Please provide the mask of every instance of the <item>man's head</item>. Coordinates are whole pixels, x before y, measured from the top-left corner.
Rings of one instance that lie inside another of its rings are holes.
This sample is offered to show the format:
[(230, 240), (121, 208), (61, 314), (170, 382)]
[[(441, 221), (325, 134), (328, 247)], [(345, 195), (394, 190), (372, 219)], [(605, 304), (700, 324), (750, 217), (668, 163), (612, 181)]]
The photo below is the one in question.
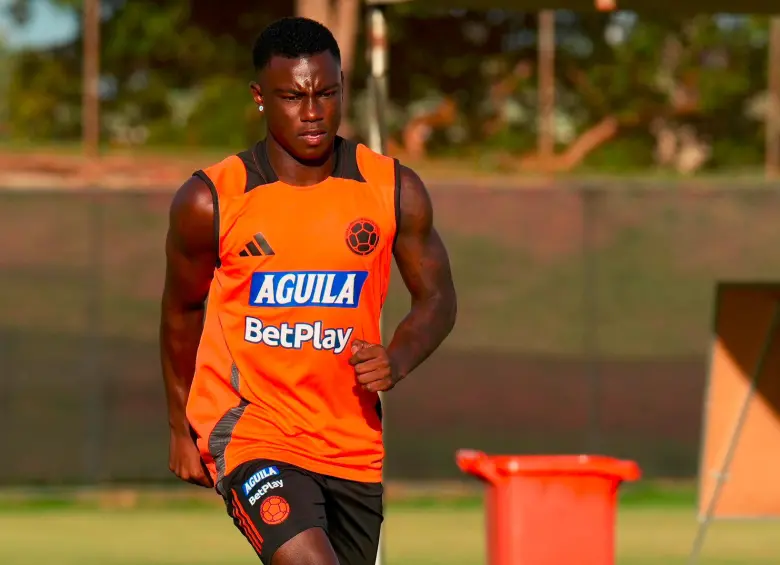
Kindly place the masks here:
[(317, 161), (326, 156), (337, 132), (341, 122), (342, 88), (341, 56), (337, 42), (329, 30), (318, 22), (304, 18), (295, 17), (280, 19), (268, 26), (256, 40), (253, 50), (253, 61), (259, 79), (250, 86), (255, 103), (263, 107), (270, 135), (293, 156), (302, 161)]

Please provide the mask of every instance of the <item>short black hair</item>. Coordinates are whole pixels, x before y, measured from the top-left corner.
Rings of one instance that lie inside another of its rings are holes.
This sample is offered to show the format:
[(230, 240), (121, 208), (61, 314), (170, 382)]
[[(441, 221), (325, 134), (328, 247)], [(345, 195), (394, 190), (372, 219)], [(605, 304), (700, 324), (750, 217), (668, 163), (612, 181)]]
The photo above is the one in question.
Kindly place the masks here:
[(267, 66), (273, 56), (280, 56), (293, 59), (329, 52), (333, 55), (340, 65), (341, 56), (339, 47), (334, 37), (328, 28), (317, 21), (301, 17), (287, 17), (275, 21), (265, 28), (255, 41), (253, 48), (253, 62), (255, 69), (259, 71)]

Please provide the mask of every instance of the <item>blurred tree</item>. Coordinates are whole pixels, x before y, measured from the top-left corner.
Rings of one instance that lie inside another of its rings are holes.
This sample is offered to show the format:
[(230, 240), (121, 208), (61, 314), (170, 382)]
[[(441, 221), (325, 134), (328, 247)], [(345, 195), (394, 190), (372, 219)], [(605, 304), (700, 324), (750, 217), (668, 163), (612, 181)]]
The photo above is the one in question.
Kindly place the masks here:
[[(583, 162), (656, 162), (683, 170), (760, 159), (763, 140), (755, 116), (756, 99), (765, 89), (767, 19), (763, 18), (678, 18), (661, 14), (637, 16), (628, 12), (578, 14), (559, 10), (556, 16), (556, 129), (561, 168), (572, 168)], [(261, 9), (251, 0), (233, 0), (229, 10), (210, 0), (103, 0), (102, 104), (106, 139), (201, 145), (237, 145), (250, 142), (263, 128), (244, 86), (252, 78), (249, 48), (257, 32), (273, 19), (297, 12), (325, 20), (334, 30), (345, 54), (345, 71), (354, 59), (349, 92), (354, 100), (355, 136), (362, 136), (363, 88), (368, 71), (361, 11), (357, 0), (290, 0), (264, 3)], [(440, 11), (419, 2), (389, 8), (391, 129), (396, 147), (417, 152), (495, 150), (510, 154), (512, 163), (532, 165), (536, 133), (537, 18), (535, 13)], [(50, 139), (54, 136), (77, 136), (80, 110), (80, 39), (71, 46), (20, 54), (9, 84), (9, 131), (15, 136)], [(29, 15), (29, 0), (16, 0), (9, 6), (20, 22)], [(52, 0), (77, 9), (81, 0)], [(143, 135), (120, 133), (142, 129)], [(620, 144), (612, 159), (607, 155)]]
[[(465, 11), (453, 13), (427, 9), (422, 4), (398, 5), (387, 12), (391, 44), (389, 87), (391, 100), (407, 110), (400, 121), (390, 126), (395, 132), (397, 149), (416, 156), (423, 156), (427, 150), (459, 142), (479, 143), (484, 140), (484, 124), (502, 110), (485, 104), (491, 90), (504, 81), (515, 65), (529, 56), (533, 47), (525, 44), (512, 45), (507, 40), (513, 33), (533, 24), (533, 18), (521, 13), (511, 14), (507, 13), (489, 14)], [(361, 74), (367, 71), (364, 61)]]
[(9, 16), (16, 22), (21, 25), (26, 24), (29, 20), (31, 13), (31, 0), (11, 0), (6, 9)]
[(15, 55), (13, 73), (8, 82), (8, 132), (11, 138), (27, 141), (45, 140), (60, 141), (78, 139), (81, 130), (80, 121), (80, 82), (71, 77), (79, 77), (79, 65), (71, 50), (67, 49), (57, 52), (26, 52)]
[(9, 100), (8, 93), (11, 79), (13, 75), (13, 59), (6, 46), (6, 41), (0, 31), (0, 140), (4, 140), (8, 137), (9, 133), (8, 116), (9, 118)]
[[(600, 124), (610, 123), (612, 131), (603, 141), (617, 135), (619, 129), (625, 135), (652, 135), (655, 139), (655, 151), (659, 164), (672, 166), (681, 172), (699, 169), (711, 156), (711, 141), (716, 137), (749, 140), (756, 139), (755, 132), (751, 135), (744, 128), (751, 127), (745, 115), (744, 102), (763, 88), (765, 48), (754, 41), (755, 25), (766, 26), (766, 21), (738, 20), (732, 28), (707, 15), (689, 18), (659, 15), (626, 18), (626, 13), (584, 15), (570, 21), (558, 58), (559, 80), (566, 91), (577, 95), (569, 98), (572, 113), (577, 115), (578, 129), (587, 133)], [(566, 169), (576, 163), (574, 158), (563, 164)]]
[[(148, 0), (104, 0), (102, 4), (104, 19), (102, 27), (101, 78), (102, 110), (106, 127), (121, 123), (122, 131), (103, 131), (109, 139), (129, 139), (121, 133), (128, 128), (144, 128), (148, 134), (137, 137), (151, 143), (162, 142), (190, 141), (197, 144), (234, 145), (236, 128), (226, 128), (220, 133), (202, 122), (203, 111), (197, 105), (206, 104), (210, 110), (244, 120), (246, 108), (253, 105), (247, 89), (243, 89), (243, 105), (233, 101), (216, 108), (208, 97), (196, 102), (189, 113), (201, 120), (171, 119), (182, 111), (175, 107), (179, 98), (176, 94), (183, 90), (205, 91), (216, 76), (245, 77), (245, 85), (252, 79), (251, 44), (258, 31), (274, 19), (292, 13), (292, 0), (275, 2), (259, 11), (251, 0), (233, 0), (230, 10), (208, 0), (170, 0), (164, 3)], [(56, 104), (50, 98), (63, 86), (51, 81), (61, 75), (78, 91), (81, 85), (72, 78), (80, 75), (81, 38), (65, 48), (25, 53), (14, 83), (11, 118), (12, 132), (16, 136), (51, 139), (56, 130), (64, 136), (69, 129), (56, 127), (57, 116), (53, 106), (67, 107), (66, 115), (80, 115), (80, 97), (60, 98)], [(16, 0), (14, 14), (28, 14), (30, 0)], [(78, 8), (80, 0), (56, 0), (60, 5)], [(29, 122), (37, 119), (43, 123), (35, 125)], [(230, 90), (237, 90), (235, 81)], [(220, 123), (227, 121), (218, 117)]]

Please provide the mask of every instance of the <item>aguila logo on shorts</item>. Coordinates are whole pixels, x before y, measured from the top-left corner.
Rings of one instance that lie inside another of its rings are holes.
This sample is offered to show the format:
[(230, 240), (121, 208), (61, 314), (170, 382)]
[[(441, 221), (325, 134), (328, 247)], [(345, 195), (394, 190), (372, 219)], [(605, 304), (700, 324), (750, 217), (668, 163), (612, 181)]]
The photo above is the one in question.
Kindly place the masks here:
[(280, 479), (267, 482), (262, 484), (257, 490), (249, 499), (250, 506), (254, 506), (256, 502), (262, 498), (272, 490), (278, 488), (284, 487), (284, 481)]
[(279, 472), (277, 466), (269, 466), (258, 471), (251, 476), (249, 478), (243, 485), (244, 496), (248, 496), (253, 489), (262, 481), (270, 477), (278, 476)]
[(264, 522), (269, 525), (278, 525), (286, 520), (290, 513), (290, 505), (285, 499), (279, 496), (269, 496), (262, 504), (260, 508), (260, 515)]
[(362, 290), (368, 276), (368, 271), (299, 271), (295, 272), (256, 272), (252, 274), (250, 289), (249, 305), (257, 307), (317, 307), (356, 308), (360, 301)]
[(346, 242), (349, 249), (354, 253), (361, 256), (367, 256), (375, 250), (380, 240), (380, 232), (376, 223), (369, 219), (362, 218), (352, 222), (348, 227), (346, 233)]

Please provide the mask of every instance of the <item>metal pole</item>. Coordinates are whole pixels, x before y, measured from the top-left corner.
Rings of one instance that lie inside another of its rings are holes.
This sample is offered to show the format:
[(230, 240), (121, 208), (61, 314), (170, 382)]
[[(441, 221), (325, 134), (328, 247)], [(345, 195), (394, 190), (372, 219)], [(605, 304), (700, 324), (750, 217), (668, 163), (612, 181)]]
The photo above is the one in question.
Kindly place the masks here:
[(100, 188), (91, 185), (85, 199), (90, 211), (91, 222), (89, 233), (89, 242), (91, 265), (89, 270), (92, 281), (86, 305), (86, 315), (89, 326), (85, 341), (86, 375), (89, 386), (86, 391), (85, 430), (84, 476), (94, 485), (106, 477), (105, 441), (107, 376), (102, 364), (104, 341), (103, 312), (104, 258), (105, 222), (105, 196)]
[(538, 38), (538, 148), (540, 161), (545, 170), (551, 165), (554, 155), (554, 122), (555, 100), (555, 10), (545, 10), (539, 13)]
[(768, 57), (768, 89), (766, 123), (766, 152), (765, 159), (767, 179), (774, 179), (780, 177), (780, 17), (773, 17), (770, 26), (769, 50)]
[(83, 63), (82, 124), (83, 148), (86, 156), (90, 158), (96, 158), (99, 152), (100, 128), (99, 80), (100, 70), (100, 0), (84, 0), (83, 27)]
[[(386, 78), (388, 67), (388, 51), (387, 24), (384, 6), (372, 4), (369, 8), (367, 17), (368, 55), (370, 68), (369, 85), (369, 119), (368, 146), (377, 153), (385, 154), (387, 141), (384, 115), (387, 92)], [(385, 542), (385, 528), (383, 523), (380, 532), (379, 545), (374, 565), (380, 565), (384, 562)], [(386, 411), (383, 409), (383, 430), (387, 430)], [(380, 314), (380, 335), (383, 335), (383, 319)], [(380, 402), (384, 402), (384, 395), (380, 394)]]
[(593, 453), (600, 452), (602, 445), (600, 418), (602, 389), (601, 384), (599, 343), (598, 292), (598, 265), (594, 229), (599, 223), (599, 207), (601, 194), (593, 186), (584, 186), (580, 191), (583, 218), (582, 227), (583, 279), (582, 289), (583, 325), (582, 339), (583, 355), (586, 361), (584, 365), (584, 377), (589, 384), (588, 423), (586, 442), (587, 449)]
[(384, 7), (379, 5), (374, 5), (369, 8), (367, 25), (368, 29), (368, 54), (370, 69), (369, 83), (368, 85), (370, 106), (369, 119), (368, 146), (376, 152), (384, 154), (386, 150), (386, 132), (384, 114), (387, 89), (386, 81), (388, 62), (388, 46), (386, 17)]
[[(87, 305), (87, 313), (90, 329), (86, 343), (86, 371), (91, 384), (87, 400), (86, 425), (86, 441), (84, 457), (85, 476), (94, 483), (99, 481), (103, 473), (103, 408), (103, 384), (100, 364), (102, 331), (101, 325), (102, 241), (103, 204), (97, 188), (91, 185), (87, 201), (91, 209), (92, 227), (90, 231), (91, 255), (93, 260), (92, 271), (94, 282)], [(100, 40), (100, 0), (85, 0), (82, 23), (83, 46), (82, 91), (82, 143), (85, 156), (91, 159), (97, 158), (99, 154), (100, 132), (99, 116)]]
[[(750, 386), (745, 396), (729, 440), (726, 453), (716, 476), (716, 484), (705, 512), (704, 516), (700, 517), (700, 523), (689, 558), (689, 565), (695, 565), (698, 561), (710, 525), (712, 521), (712, 517), (725, 484), (732, 461), (735, 455), (740, 436), (748, 415), (751, 400), (755, 395), (774, 341), (780, 329), (780, 303), (775, 303), (774, 313), (752, 375)], [(700, 472), (707, 472), (705, 468)]]

